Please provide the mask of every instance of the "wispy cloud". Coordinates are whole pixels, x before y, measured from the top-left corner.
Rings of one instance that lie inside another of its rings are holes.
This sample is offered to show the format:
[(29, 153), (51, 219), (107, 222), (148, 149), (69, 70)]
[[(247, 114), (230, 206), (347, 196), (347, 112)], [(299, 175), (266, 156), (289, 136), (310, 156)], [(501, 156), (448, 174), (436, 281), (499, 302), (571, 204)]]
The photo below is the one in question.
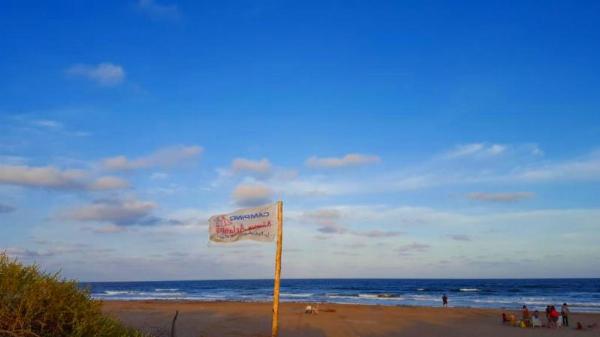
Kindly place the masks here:
[(11, 165), (22, 165), (26, 164), (27, 160), (26, 158), (20, 156), (4, 155), (0, 155), (0, 164)]
[[(499, 153), (493, 146), (481, 143), (469, 150), (461, 151), (466, 158), (466, 153), (479, 153), (474, 155), (477, 163), (471, 161), (456, 163), (444, 162), (440, 164), (440, 159), (446, 161), (448, 157), (435, 157), (418, 166), (408, 166), (400, 171), (389, 171), (384, 174), (352, 176), (314, 175), (301, 175), (287, 181), (267, 181), (276, 191), (295, 196), (335, 196), (362, 195), (399, 192), (424, 189), (430, 189), (442, 186), (476, 186), (481, 184), (510, 183), (550, 183), (560, 181), (600, 181), (600, 152), (595, 152), (581, 158), (553, 162), (546, 159), (541, 163), (539, 146), (530, 144), (504, 145), (505, 151), (502, 161), (481, 161), (476, 159), (495, 156), (489, 153)], [(516, 201), (534, 197), (530, 192), (502, 193), (497, 194), (478, 192), (465, 196), (470, 199), (484, 201)]]
[(516, 180), (530, 182), (559, 181), (580, 181), (585, 180), (592, 181), (596, 181), (600, 180), (600, 152), (595, 152), (583, 158), (582, 158), (547, 164), (539, 167), (530, 167), (516, 172), (511, 176)]
[(90, 228), (91, 229), (93, 233), (100, 234), (110, 234), (119, 233), (127, 231), (127, 227), (111, 224), (107, 225), (98, 227)]
[(317, 224), (317, 231), (326, 234), (343, 234), (348, 232), (347, 228), (339, 223), (341, 216), (341, 212), (336, 209), (318, 209), (304, 212), (302, 216), (302, 221), (311, 224)]
[(231, 167), (232, 173), (245, 173), (265, 175), (270, 173), (272, 169), (272, 166), (269, 160), (265, 158), (258, 160), (254, 160), (242, 158), (237, 158), (232, 161)]
[(507, 148), (507, 145), (498, 144), (476, 143), (466, 144), (458, 145), (453, 149), (447, 152), (445, 156), (448, 158), (457, 158), (477, 156), (496, 156), (501, 154), (505, 152)]
[(61, 129), (63, 128), (63, 124), (57, 121), (45, 119), (40, 119), (36, 120), (33, 120), (31, 123), (36, 126), (49, 129)]
[(130, 187), (130, 183), (121, 178), (112, 176), (104, 176), (99, 178), (94, 181), (89, 185), (90, 189), (95, 190), (106, 190), (125, 189)]
[(97, 200), (92, 204), (73, 209), (66, 213), (65, 217), (73, 220), (82, 221), (107, 222), (113, 223), (119, 225), (133, 225), (148, 217), (157, 206), (154, 202), (142, 201), (132, 199), (127, 200)]
[(390, 231), (374, 230), (371, 230), (367, 231), (363, 231), (365, 232), (357, 231), (353, 231), (352, 234), (359, 236), (370, 238), (384, 238), (395, 237), (400, 236), (405, 234), (404, 232), (400, 231)]
[[(92, 204), (77, 207), (62, 213), (60, 217), (66, 219), (85, 222), (91, 222), (106, 223), (121, 227), (132, 226), (178, 225), (180, 222), (176, 220), (160, 218), (152, 215), (152, 212), (159, 206), (155, 203), (150, 201), (146, 201), (130, 198), (128, 199), (103, 199), (94, 201)], [(102, 228), (94, 230), (102, 232)]]
[(232, 194), (233, 199), (235, 203), (239, 206), (246, 207), (250, 207), (257, 206), (262, 204), (266, 204), (273, 201), (274, 193), (272, 189), (265, 185), (261, 184), (239, 184), (235, 189)]
[(82, 170), (61, 170), (52, 166), (34, 167), (23, 165), (0, 165), (0, 184), (17, 185), (17, 186), (69, 190), (107, 190), (122, 189), (129, 186), (127, 182), (120, 178), (107, 176), (94, 179), (90, 179), (88, 173)]
[(9, 256), (14, 257), (18, 259), (24, 259), (26, 260), (36, 258), (52, 256), (55, 254), (52, 252), (42, 252), (35, 250), (28, 249), (19, 247), (9, 247), (6, 251), (6, 252)]
[(31, 249), (20, 247), (10, 247), (6, 250), (9, 255), (19, 259), (28, 260), (33, 260), (53, 257), (55, 256), (73, 254), (81, 255), (96, 254), (100, 253), (103, 254), (114, 251), (112, 249), (104, 248), (96, 248), (88, 244), (80, 243), (66, 243), (51, 241), (46, 242), (39, 245), (46, 247), (41, 249)]
[(80, 64), (74, 65), (67, 69), (67, 74), (71, 76), (84, 78), (94, 82), (102, 86), (115, 86), (123, 82), (126, 76), (122, 66), (109, 63), (101, 63), (97, 65), (92, 65)]
[(190, 161), (199, 157), (203, 151), (203, 148), (199, 146), (174, 146), (172, 147), (166, 147), (146, 156), (131, 159), (123, 155), (104, 159), (103, 162), (103, 167), (109, 170), (122, 171), (155, 167), (169, 167), (176, 166), (185, 162)]
[(8, 213), (12, 212), (16, 209), (15, 207), (3, 204), (0, 203), (0, 214), (3, 213)]
[(307, 159), (305, 163), (307, 167), (314, 168), (325, 168), (329, 169), (338, 168), (358, 166), (373, 164), (381, 162), (381, 158), (375, 155), (371, 155), (352, 153), (353, 154), (348, 154), (342, 157), (320, 157), (314, 156)]
[(137, 8), (142, 12), (150, 17), (150, 18), (158, 20), (176, 21), (181, 18), (181, 13), (177, 5), (166, 5), (160, 4), (153, 0), (139, 0), (137, 4)]
[(91, 135), (90, 133), (82, 130), (73, 130), (66, 126), (63, 122), (53, 119), (45, 117), (39, 117), (40, 114), (45, 115), (50, 115), (58, 113), (71, 112), (71, 110), (78, 112), (80, 111), (78, 110), (67, 108), (55, 110), (39, 111), (31, 113), (8, 115), (4, 118), (0, 117), (0, 129), (4, 128), (17, 134), (21, 134), (24, 132), (30, 133), (37, 136), (53, 134), (56, 135), (82, 137)]
[(471, 237), (467, 235), (463, 234), (452, 234), (447, 236), (449, 237), (449, 238), (456, 241), (471, 241)]
[(428, 251), (431, 247), (430, 245), (426, 244), (418, 243), (414, 242), (412, 243), (403, 245), (397, 248), (396, 250), (399, 254), (400, 255), (411, 255), (414, 253), (424, 253)]
[(341, 212), (336, 209), (318, 209), (304, 212), (302, 216), (303, 220), (317, 224), (322, 225), (333, 224), (339, 221), (341, 217)]
[(167, 173), (161, 172), (155, 172), (151, 174), (150, 179), (155, 180), (163, 180), (169, 178), (169, 176)]
[(471, 200), (489, 202), (514, 202), (532, 198), (535, 194), (531, 192), (516, 192), (494, 193), (478, 192), (468, 193), (467, 198)]
[(383, 238), (400, 236), (404, 234), (404, 232), (398, 231), (385, 231), (377, 229), (362, 231), (350, 229), (349, 227), (342, 224), (341, 221), (346, 209), (328, 208), (330, 209), (320, 209), (309, 211), (305, 211), (300, 218), (300, 221), (310, 224), (315, 224), (318, 226), (317, 231), (326, 234), (350, 234), (363, 237), (372, 238)]

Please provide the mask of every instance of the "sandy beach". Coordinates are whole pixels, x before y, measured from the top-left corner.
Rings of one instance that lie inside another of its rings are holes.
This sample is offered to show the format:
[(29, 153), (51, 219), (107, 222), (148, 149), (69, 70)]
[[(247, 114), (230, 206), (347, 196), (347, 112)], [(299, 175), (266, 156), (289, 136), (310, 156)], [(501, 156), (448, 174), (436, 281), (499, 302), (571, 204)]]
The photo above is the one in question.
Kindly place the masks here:
[[(484, 309), (374, 306), (362, 305), (322, 304), (318, 315), (304, 314), (305, 303), (283, 303), (280, 309), (280, 336), (332, 337), (355, 336), (371, 336), (375, 337), (392, 336), (444, 336), (448, 337), (489, 336), (599, 336), (600, 332), (599, 328), (583, 331), (576, 331), (573, 327), (578, 320), (585, 324), (600, 323), (600, 314), (571, 314), (571, 328), (549, 329), (545, 328), (523, 329), (502, 325), (500, 321), (501, 311)], [(104, 301), (103, 310), (110, 315), (117, 318), (126, 324), (157, 336), (168, 336), (175, 311), (179, 311), (176, 327), (176, 336), (182, 337), (270, 336), (271, 320), (271, 303), (176, 301)]]

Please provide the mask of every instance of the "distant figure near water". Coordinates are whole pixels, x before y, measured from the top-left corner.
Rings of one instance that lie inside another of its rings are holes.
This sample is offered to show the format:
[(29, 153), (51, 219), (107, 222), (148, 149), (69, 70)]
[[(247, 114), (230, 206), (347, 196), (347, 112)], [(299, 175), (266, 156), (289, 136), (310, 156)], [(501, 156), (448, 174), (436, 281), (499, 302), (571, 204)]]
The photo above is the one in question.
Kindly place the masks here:
[(443, 305), (443, 307), (448, 307), (448, 297), (445, 293), (442, 297)]
[(569, 326), (569, 322), (568, 317), (570, 313), (567, 303), (563, 303), (562, 307), (561, 308), (562, 322), (563, 326), (567, 327)]

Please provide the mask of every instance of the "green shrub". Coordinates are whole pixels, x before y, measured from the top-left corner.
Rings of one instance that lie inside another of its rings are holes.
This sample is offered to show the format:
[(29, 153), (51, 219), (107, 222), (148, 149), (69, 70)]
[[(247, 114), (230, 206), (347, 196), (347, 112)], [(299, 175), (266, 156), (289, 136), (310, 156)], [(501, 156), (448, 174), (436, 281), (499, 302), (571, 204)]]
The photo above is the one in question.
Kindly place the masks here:
[(10, 259), (5, 253), (0, 252), (0, 336), (23, 337), (107, 337), (144, 336), (139, 332), (125, 327), (117, 321), (104, 315), (101, 311), (101, 302), (92, 299), (88, 291), (80, 289), (74, 281), (68, 281), (60, 278), (58, 274), (48, 274), (40, 271), (36, 265), (25, 266), (15, 260)]

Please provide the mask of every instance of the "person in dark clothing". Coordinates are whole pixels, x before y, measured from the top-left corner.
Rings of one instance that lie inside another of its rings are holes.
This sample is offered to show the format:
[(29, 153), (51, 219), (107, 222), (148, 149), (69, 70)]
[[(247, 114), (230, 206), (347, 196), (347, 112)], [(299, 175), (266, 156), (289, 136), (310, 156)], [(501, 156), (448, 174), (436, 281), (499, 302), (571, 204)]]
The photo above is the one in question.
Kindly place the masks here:
[(448, 298), (446, 294), (445, 293), (442, 297), (443, 305), (443, 307), (447, 307), (448, 305)]

